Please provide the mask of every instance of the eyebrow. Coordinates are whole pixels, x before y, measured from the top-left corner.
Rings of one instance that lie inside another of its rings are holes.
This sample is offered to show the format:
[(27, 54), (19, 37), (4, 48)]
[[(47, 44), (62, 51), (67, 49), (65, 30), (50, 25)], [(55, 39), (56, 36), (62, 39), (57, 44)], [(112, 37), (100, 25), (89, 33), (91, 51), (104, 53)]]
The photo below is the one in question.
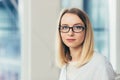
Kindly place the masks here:
[(85, 25), (81, 23), (77, 23), (72, 26), (77, 25)]
[[(76, 23), (74, 25), (73, 23), (73, 27), (75, 25), (85, 25), (81, 23)], [(63, 25), (67, 26), (66, 25), (68, 26), (68, 24), (61, 24), (61, 26), (65, 26)]]

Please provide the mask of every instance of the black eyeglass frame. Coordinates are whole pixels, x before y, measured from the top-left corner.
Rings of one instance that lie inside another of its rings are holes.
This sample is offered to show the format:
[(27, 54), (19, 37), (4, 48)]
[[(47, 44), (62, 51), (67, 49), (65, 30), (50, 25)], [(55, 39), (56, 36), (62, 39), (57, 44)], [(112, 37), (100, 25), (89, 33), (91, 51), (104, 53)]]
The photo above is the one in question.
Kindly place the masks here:
[(71, 28), (74, 33), (79, 33), (85, 30), (86, 28), (85, 26), (81, 26), (79, 27), (83, 29), (79, 32), (74, 31), (74, 27), (77, 27), (75, 26), (71, 27), (67, 26), (69, 28), (68, 31), (65, 32), (61, 30), (61, 27), (63, 27), (63, 26), (59, 26), (59, 31), (63, 33), (68, 33), (70, 30)]

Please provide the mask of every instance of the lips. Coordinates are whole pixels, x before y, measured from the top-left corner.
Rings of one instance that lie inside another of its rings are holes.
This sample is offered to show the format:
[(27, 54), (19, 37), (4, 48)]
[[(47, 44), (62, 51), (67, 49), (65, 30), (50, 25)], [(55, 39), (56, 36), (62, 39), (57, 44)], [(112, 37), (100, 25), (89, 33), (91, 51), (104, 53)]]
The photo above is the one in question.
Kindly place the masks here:
[(77, 39), (65, 39), (69, 42), (73, 42)]

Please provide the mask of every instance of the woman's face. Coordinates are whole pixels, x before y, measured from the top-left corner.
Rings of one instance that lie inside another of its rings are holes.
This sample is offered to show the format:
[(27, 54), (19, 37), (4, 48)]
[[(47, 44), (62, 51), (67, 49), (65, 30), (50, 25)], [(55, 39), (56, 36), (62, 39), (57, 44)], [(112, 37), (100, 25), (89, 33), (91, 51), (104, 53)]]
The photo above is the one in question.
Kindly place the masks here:
[[(85, 30), (81, 31), (82, 32), (77, 32), (77, 33), (72, 31), (72, 29), (70, 29), (69, 32), (66, 33), (60, 32), (62, 40), (66, 46), (68, 46), (70, 48), (76, 48), (81, 47), (84, 40), (85, 34)], [(84, 26), (84, 24), (80, 18), (76, 15), (71, 13), (65, 13), (62, 18), (61, 21), (61, 26), (64, 26), (62, 27), (67, 26), (71, 27), (76, 26)]]

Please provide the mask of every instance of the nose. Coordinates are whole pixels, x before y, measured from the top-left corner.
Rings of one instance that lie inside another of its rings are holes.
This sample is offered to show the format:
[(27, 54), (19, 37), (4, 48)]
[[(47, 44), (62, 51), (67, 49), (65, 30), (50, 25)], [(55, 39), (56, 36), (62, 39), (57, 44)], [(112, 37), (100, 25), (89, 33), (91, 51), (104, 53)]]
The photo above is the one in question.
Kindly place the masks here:
[(68, 36), (73, 36), (74, 34), (73, 30), (71, 28), (68, 33)]

